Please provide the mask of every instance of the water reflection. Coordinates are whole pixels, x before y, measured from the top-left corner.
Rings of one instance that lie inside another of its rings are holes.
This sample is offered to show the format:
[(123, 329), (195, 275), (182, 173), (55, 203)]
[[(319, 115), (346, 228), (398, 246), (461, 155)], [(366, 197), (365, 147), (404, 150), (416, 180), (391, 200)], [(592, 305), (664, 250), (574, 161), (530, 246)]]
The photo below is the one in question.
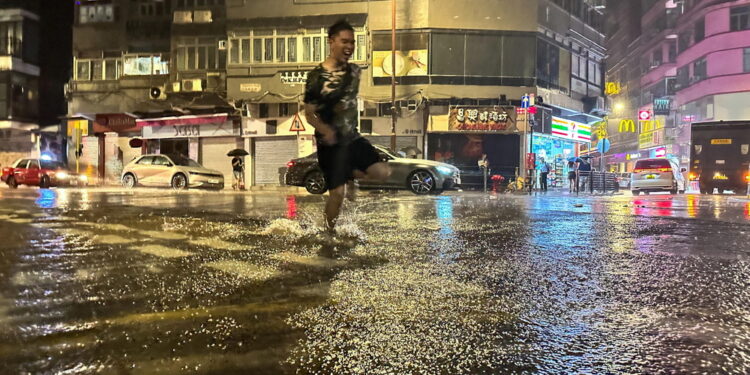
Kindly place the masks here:
[(297, 208), (296, 197), (293, 195), (288, 195), (286, 201), (287, 211), (286, 215), (288, 219), (293, 219), (297, 217)]
[(40, 189), (38, 198), (35, 200), (35, 204), (41, 208), (51, 208), (55, 207), (57, 198), (57, 193), (50, 189)]
[(446, 196), (437, 198), (435, 204), (436, 210), (436, 214), (440, 228), (439, 233), (440, 239), (449, 239), (455, 236), (453, 225), (454, 221), (453, 201), (452, 201), (451, 197)]
[(692, 218), (696, 218), (698, 213), (698, 208), (700, 201), (699, 197), (696, 195), (689, 195), (686, 197), (687, 203), (687, 211), (688, 217)]

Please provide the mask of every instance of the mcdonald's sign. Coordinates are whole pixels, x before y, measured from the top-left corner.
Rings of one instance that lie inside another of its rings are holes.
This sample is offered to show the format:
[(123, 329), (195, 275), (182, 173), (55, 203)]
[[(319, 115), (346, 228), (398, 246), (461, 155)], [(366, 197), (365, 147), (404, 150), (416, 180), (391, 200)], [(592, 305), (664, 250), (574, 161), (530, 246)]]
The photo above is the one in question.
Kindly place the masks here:
[(622, 119), (619, 124), (618, 131), (621, 133), (625, 132), (629, 132), (634, 133), (636, 130), (635, 124), (634, 120), (630, 119)]

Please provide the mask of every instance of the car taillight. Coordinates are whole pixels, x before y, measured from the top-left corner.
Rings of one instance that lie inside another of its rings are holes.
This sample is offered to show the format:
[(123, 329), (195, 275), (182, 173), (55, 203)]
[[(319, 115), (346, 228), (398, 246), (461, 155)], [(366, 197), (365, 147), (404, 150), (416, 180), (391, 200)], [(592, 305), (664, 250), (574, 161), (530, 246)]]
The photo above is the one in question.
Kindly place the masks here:
[(293, 167), (296, 163), (294, 161), (290, 161), (286, 164), (287, 168), (289, 168)]
[(637, 168), (633, 170), (633, 173), (640, 173), (644, 171), (645, 170), (641, 168)]
[(672, 169), (668, 167), (666, 168), (659, 168), (658, 171), (663, 172), (672, 172)]
[(695, 180), (697, 179), (697, 175), (696, 174), (691, 172), (690, 174), (689, 172), (689, 179), (691, 180)]

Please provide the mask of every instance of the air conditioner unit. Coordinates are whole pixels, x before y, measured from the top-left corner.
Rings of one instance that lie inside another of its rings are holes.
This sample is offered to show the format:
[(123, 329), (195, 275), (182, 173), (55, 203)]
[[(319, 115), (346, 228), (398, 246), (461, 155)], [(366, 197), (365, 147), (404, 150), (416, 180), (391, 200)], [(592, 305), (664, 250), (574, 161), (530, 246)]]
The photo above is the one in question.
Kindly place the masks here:
[(178, 24), (192, 23), (193, 21), (193, 15), (192, 11), (175, 11), (173, 17), (173, 23)]
[(211, 10), (196, 10), (195, 12), (194, 10), (193, 22), (198, 23), (211, 23), (212, 21), (212, 15)]
[(189, 79), (185, 80), (182, 80), (181, 84), (181, 88), (183, 92), (199, 92), (203, 91), (203, 87), (202, 80), (200, 79)]
[(218, 50), (226, 50), (227, 48), (227, 40), (219, 40), (218, 43)]

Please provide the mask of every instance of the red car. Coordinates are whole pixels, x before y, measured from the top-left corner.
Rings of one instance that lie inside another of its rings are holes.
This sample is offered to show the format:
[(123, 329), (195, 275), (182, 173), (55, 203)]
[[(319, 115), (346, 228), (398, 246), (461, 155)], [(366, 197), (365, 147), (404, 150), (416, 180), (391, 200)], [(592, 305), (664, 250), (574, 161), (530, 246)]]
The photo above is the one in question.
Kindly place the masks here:
[(86, 185), (89, 179), (84, 175), (78, 175), (69, 171), (64, 164), (54, 161), (35, 159), (19, 159), (10, 167), (2, 168), (2, 174), (0, 179), (12, 188), (16, 188), (20, 185), (37, 186), (41, 188), (46, 188), (59, 186), (82, 185)]

